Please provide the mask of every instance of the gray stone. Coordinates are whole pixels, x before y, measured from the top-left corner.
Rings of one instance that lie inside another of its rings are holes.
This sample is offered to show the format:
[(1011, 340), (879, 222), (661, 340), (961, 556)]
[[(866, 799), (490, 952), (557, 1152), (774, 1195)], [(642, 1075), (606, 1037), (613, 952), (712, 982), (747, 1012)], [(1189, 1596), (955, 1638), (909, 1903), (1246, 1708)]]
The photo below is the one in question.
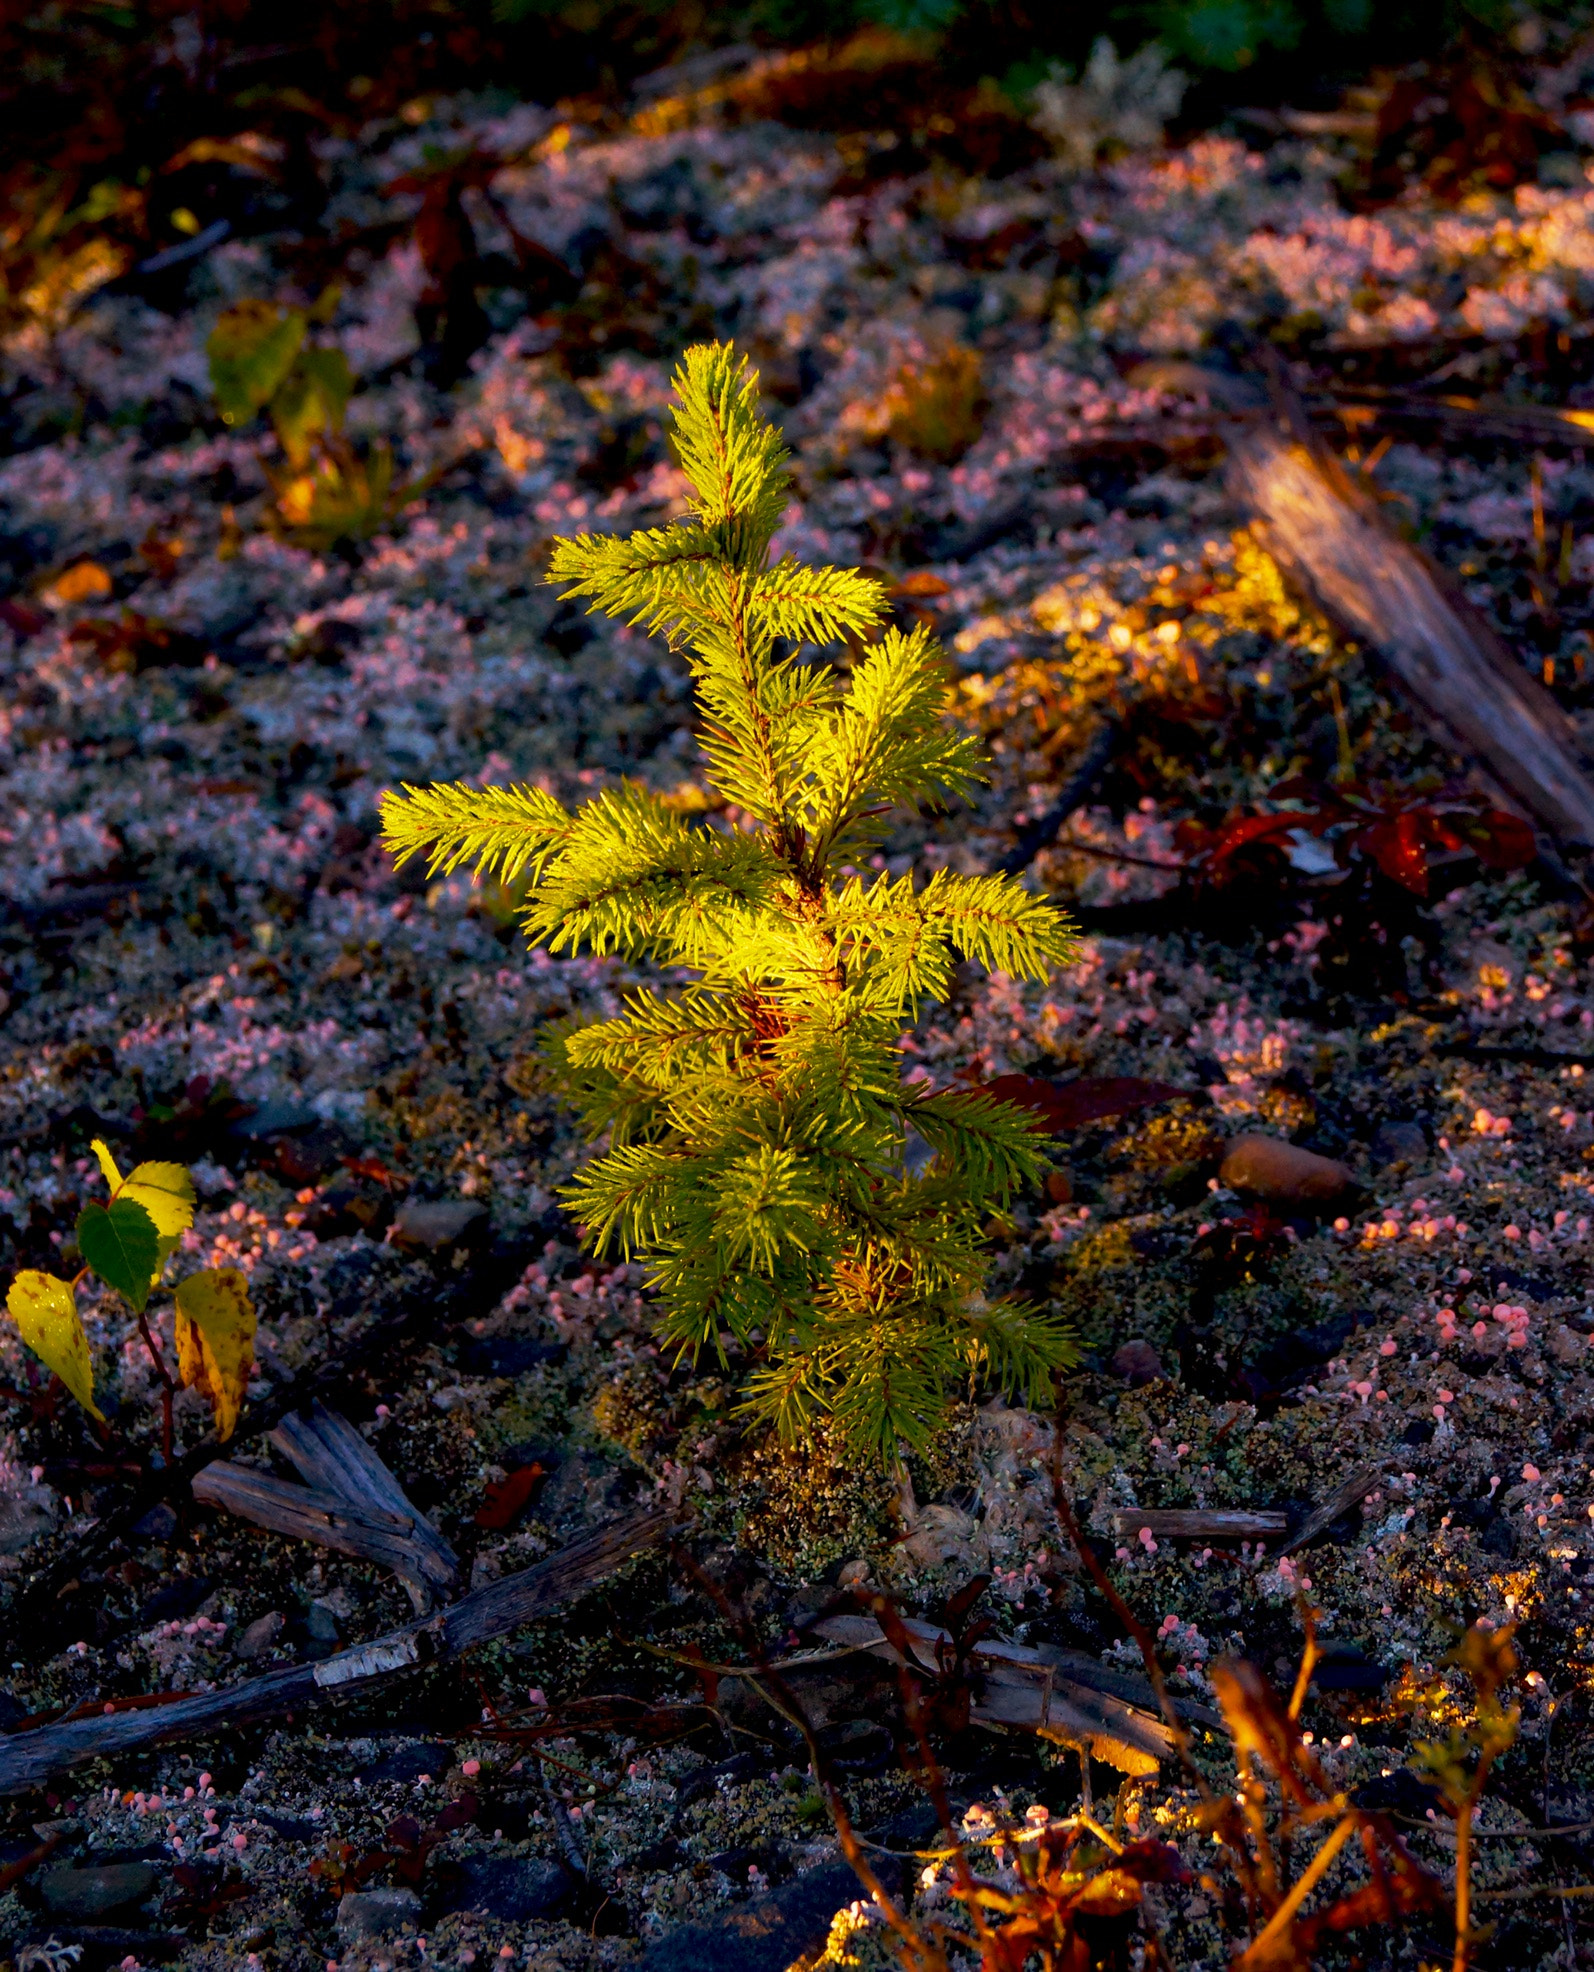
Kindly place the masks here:
[(312, 1602), (306, 1615), (306, 1626), (309, 1636), (317, 1642), (336, 1643), (340, 1637), (337, 1613), (328, 1601), (319, 1599)]
[(712, 1924), (682, 1924), (669, 1931), (636, 1962), (636, 1972), (782, 1972), (823, 1942), (835, 1913), (865, 1894), (856, 1874), (845, 1864), (824, 1865), (796, 1878), (769, 1895), (718, 1909)]
[(1166, 1377), (1166, 1371), (1154, 1346), (1142, 1338), (1124, 1342), (1115, 1352), (1111, 1360), (1111, 1368), (1114, 1374), (1135, 1388)]
[(234, 1653), (242, 1662), (254, 1661), (269, 1652), (275, 1645), (286, 1627), (286, 1618), (281, 1612), (272, 1611), (250, 1623), (237, 1638), (234, 1645)]
[(42, 1872), (38, 1885), (49, 1911), (60, 1917), (89, 1920), (141, 1903), (154, 1887), (158, 1876), (149, 1862), (126, 1862), (105, 1865), (59, 1866)]
[(577, 1888), (570, 1874), (557, 1863), (531, 1858), (480, 1856), (465, 1858), (458, 1866), (460, 1875), (447, 1888), (438, 1905), (439, 1912), (469, 1911), (507, 1922), (551, 1918), (569, 1906)]
[(1375, 1161), (1380, 1168), (1402, 1163), (1410, 1165), (1425, 1163), (1430, 1155), (1427, 1137), (1421, 1125), (1412, 1121), (1386, 1121), (1380, 1123), (1374, 1133), (1370, 1147)]
[(345, 1894), (340, 1900), (336, 1922), (339, 1937), (347, 1941), (395, 1934), (407, 1923), (418, 1924), (421, 1910), (421, 1899), (413, 1890), (393, 1888), (372, 1890)]
[(312, 1110), (287, 1100), (259, 1105), (233, 1127), (236, 1134), (250, 1140), (261, 1140), (272, 1136), (299, 1134), (313, 1129), (321, 1119)]
[(486, 1206), (468, 1198), (431, 1201), (411, 1200), (406, 1202), (395, 1217), (391, 1237), (394, 1244), (415, 1251), (439, 1252), (457, 1244), (474, 1230), (484, 1227), (488, 1215)]
[(0, 1501), (0, 1555), (19, 1554), (53, 1526), (54, 1516), (46, 1494), (40, 1489), (31, 1489)]
[(132, 1532), (140, 1538), (156, 1544), (163, 1544), (171, 1540), (178, 1530), (178, 1517), (173, 1508), (166, 1502), (157, 1502), (135, 1525)]
[(425, 1775), (440, 1779), (452, 1767), (454, 1756), (451, 1747), (443, 1742), (413, 1742), (392, 1748), (359, 1769), (361, 1779), (367, 1784), (375, 1782), (415, 1782)]

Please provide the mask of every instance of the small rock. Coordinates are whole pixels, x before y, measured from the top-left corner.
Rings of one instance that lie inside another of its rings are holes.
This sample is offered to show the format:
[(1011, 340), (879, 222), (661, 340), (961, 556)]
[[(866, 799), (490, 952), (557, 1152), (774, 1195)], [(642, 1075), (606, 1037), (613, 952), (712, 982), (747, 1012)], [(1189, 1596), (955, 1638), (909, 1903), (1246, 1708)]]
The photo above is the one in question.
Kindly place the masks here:
[(1590, 1361), (1590, 1339), (1564, 1324), (1558, 1324), (1550, 1333), (1547, 1344), (1548, 1352), (1559, 1365), (1567, 1366)]
[(61, 1866), (43, 1871), (38, 1886), (52, 1914), (65, 1918), (91, 1920), (142, 1902), (155, 1887), (156, 1871), (148, 1862), (129, 1862), (94, 1866)]
[(458, 1244), (473, 1232), (484, 1231), (488, 1216), (486, 1207), (477, 1201), (462, 1199), (428, 1201), (410, 1200), (396, 1214), (391, 1233), (392, 1244), (413, 1251), (439, 1252)]
[(445, 1742), (410, 1742), (388, 1750), (378, 1759), (360, 1769), (360, 1778), (367, 1784), (375, 1782), (415, 1782), (425, 1775), (439, 1778), (449, 1771), (454, 1757), (452, 1750)]
[(0, 1555), (18, 1555), (35, 1540), (50, 1530), (54, 1523), (54, 1514), (41, 1489), (34, 1489), (0, 1501)]
[(569, 1906), (577, 1888), (570, 1874), (557, 1863), (530, 1858), (498, 1857), (472, 1857), (460, 1862), (458, 1880), (448, 1887), (437, 1906), (439, 1912), (470, 1911), (505, 1923), (552, 1918)]
[(1166, 1377), (1166, 1371), (1155, 1348), (1142, 1338), (1124, 1342), (1114, 1353), (1110, 1366), (1113, 1373), (1132, 1387), (1138, 1387)]
[(244, 1662), (253, 1661), (264, 1655), (274, 1647), (286, 1627), (286, 1618), (281, 1612), (272, 1611), (249, 1624), (237, 1638), (234, 1644), (235, 1655)]
[(317, 1599), (311, 1603), (306, 1615), (306, 1629), (310, 1638), (317, 1642), (336, 1643), (340, 1637), (337, 1613), (325, 1599)]
[(467, 1338), (460, 1350), (460, 1366), (473, 1375), (515, 1377), (539, 1365), (561, 1363), (568, 1355), (568, 1344), (538, 1340), (523, 1336), (496, 1336), (480, 1338)]
[(158, 1502), (136, 1523), (132, 1531), (137, 1537), (158, 1545), (170, 1541), (178, 1531), (179, 1521), (175, 1510), (167, 1502)]
[(421, 1910), (421, 1900), (417, 1893), (408, 1889), (394, 1888), (348, 1893), (340, 1899), (336, 1921), (338, 1935), (346, 1941), (383, 1936), (398, 1932), (406, 1923), (418, 1924)]
[(719, 1910), (711, 1924), (680, 1924), (649, 1948), (637, 1962), (637, 1972), (782, 1972), (824, 1941), (835, 1913), (859, 1898), (859, 1882), (848, 1864), (827, 1864), (793, 1879), (772, 1894)]
[(855, 1558), (842, 1565), (837, 1575), (837, 1587), (844, 1588), (858, 1586), (868, 1582), (870, 1574), (869, 1562), (863, 1558)]
[(1072, 1174), (1067, 1168), (1059, 1167), (1048, 1172), (1045, 1181), (1045, 1189), (1048, 1199), (1054, 1204), (1066, 1204), (1073, 1200), (1073, 1185)]
[[(919, 1568), (927, 1569), (966, 1557), (979, 1532), (978, 1523), (969, 1515), (950, 1505), (932, 1504), (922, 1509), (915, 1517), (911, 1532), (899, 1544), (897, 1553)], [(851, 1563), (849, 1567), (862, 1566), (866, 1578), (867, 1564)]]
[(1429, 1152), (1427, 1136), (1420, 1124), (1412, 1121), (1385, 1121), (1380, 1123), (1374, 1133), (1371, 1144), (1373, 1158), (1380, 1168), (1402, 1163), (1412, 1165), (1426, 1162)]
[(1222, 1185), (1275, 1202), (1289, 1204), (1320, 1204), (1337, 1199), (1356, 1183), (1351, 1172), (1343, 1164), (1282, 1140), (1248, 1132), (1228, 1144), (1219, 1175)]
[(321, 1119), (311, 1110), (302, 1105), (287, 1101), (262, 1103), (233, 1126), (234, 1135), (253, 1141), (279, 1135), (290, 1135), (313, 1130)]
[(1480, 1537), (1480, 1544), (1485, 1551), (1507, 1561), (1514, 1559), (1517, 1548), (1517, 1538), (1513, 1526), (1502, 1512), (1494, 1517), (1484, 1528)]

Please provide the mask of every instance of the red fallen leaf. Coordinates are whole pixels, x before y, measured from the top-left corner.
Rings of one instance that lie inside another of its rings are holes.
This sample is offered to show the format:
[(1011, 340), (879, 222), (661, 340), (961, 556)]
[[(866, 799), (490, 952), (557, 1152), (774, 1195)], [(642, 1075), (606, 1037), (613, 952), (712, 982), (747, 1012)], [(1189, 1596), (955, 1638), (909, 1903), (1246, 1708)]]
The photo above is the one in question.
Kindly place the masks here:
[(1418, 897), (1426, 898), (1428, 891), (1428, 866), (1427, 847), (1434, 833), (1427, 825), (1433, 818), (1408, 809), (1362, 833), (1361, 843), (1383, 874)]
[(0, 602), (0, 619), (19, 639), (26, 640), (36, 635), (47, 627), (50, 619), (46, 614), (13, 597)]
[(1489, 809), (1469, 827), (1462, 823), (1461, 832), (1484, 866), (1496, 870), (1508, 870), (1527, 867), (1537, 856), (1537, 845), (1531, 825), (1519, 817), (1501, 809)]
[(510, 1473), (503, 1481), (489, 1482), (483, 1504), (474, 1517), (476, 1526), (500, 1532), (512, 1526), (524, 1509), (545, 1475), (542, 1465), (535, 1462)]
[(477, 1796), (470, 1792), (464, 1792), (443, 1808), (432, 1825), (432, 1829), (442, 1833), (450, 1833), (474, 1823), (479, 1813), (480, 1806)]
[(357, 1157), (346, 1155), (339, 1160), (353, 1175), (369, 1179), (391, 1190), (403, 1189), (408, 1181), (394, 1173), (376, 1156)]
[(1178, 1097), (1187, 1097), (1196, 1092), (1169, 1084), (1132, 1077), (1081, 1078), (1065, 1082), (1013, 1074), (999, 1077), (974, 1091), (1036, 1112), (1041, 1120), (1035, 1127), (1057, 1134), (1104, 1119), (1141, 1110)]

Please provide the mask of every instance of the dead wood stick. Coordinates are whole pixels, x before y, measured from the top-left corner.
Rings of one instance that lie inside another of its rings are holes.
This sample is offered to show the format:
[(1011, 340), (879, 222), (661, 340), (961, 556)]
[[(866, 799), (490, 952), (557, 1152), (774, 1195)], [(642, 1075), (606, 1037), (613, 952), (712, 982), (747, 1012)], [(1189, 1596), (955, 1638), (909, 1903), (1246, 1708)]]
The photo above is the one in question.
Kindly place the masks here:
[(1456, 439), (1488, 439), (1542, 446), (1561, 446), (1578, 450), (1594, 447), (1594, 419), (1589, 412), (1547, 406), (1491, 404), (1448, 398), (1425, 398), (1412, 393), (1380, 391), (1368, 388), (1341, 391), (1330, 401), (1311, 399), (1314, 417), (1332, 414), (1337, 422), (1345, 422), (1344, 414), (1370, 422), (1435, 426)]
[(198, 1502), (220, 1508), (267, 1530), (371, 1561), (409, 1581), (424, 1582), (423, 1566), (429, 1559), (428, 1551), (413, 1538), (414, 1515), (400, 1516), (318, 1487), (304, 1487), (244, 1465), (221, 1461), (204, 1468), (193, 1480), (193, 1496)]
[(1273, 557), (1339, 626), (1378, 653), (1459, 750), (1477, 758), (1547, 833), (1563, 841), (1594, 845), (1594, 787), (1585, 768), (1573, 727), (1551, 695), (1527, 674), (1519, 659), (1456, 589), (1352, 492), (1335, 462), (1318, 448), (1266, 421), (1233, 431), (1227, 480), (1230, 493), (1253, 515), (1253, 529)]
[(1289, 1515), (1283, 1511), (1182, 1509), (1153, 1510), (1123, 1509), (1113, 1513), (1115, 1532), (1121, 1537), (1134, 1537), (1142, 1528), (1159, 1538), (1233, 1541), (1271, 1538), (1289, 1532)]
[(1280, 1550), (1281, 1555), (1288, 1555), (1314, 1542), (1333, 1522), (1358, 1505), (1383, 1477), (1383, 1465), (1370, 1464), (1355, 1471), (1302, 1521)]
[(459, 1577), (459, 1561), (450, 1545), (406, 1496), (398, 1479), (348, 1421), (316, 1400), (303, 1410), (288, 1413), (271, 1433), (270, 1443), (291, 1461), (309, 1485), (340, 1495), (351, 1507), (379, 1514), (384, 1511), (408, 1523), (401, 1559), (387, 1563), (418, 1593), (452, 1588)]
[(27, 1792), (58, 1772), (92, 1759), (110, 1757), (149, 1745), (255, 1722), (344, 1695), (367, 1692), (375, 1683), (411, 1667), (450, 1659), (514, 1631), (570, 1603), (614, 1573), (623, 1562), (663, 1539), (673, 1522), (668, 1511), (651, 1508), (602, 1529), (522, 1571), (485, 1586), (430, 1619), (405, 1625), (370, 1643), (337, 1653), (318, 1663), (291, 1667), (154, 1709), (72, 1721), (0, 1739), (0, 1796)]
[(994, 866), (1002, 874), (1016, 874), (1028, 867), (1040, 850), (1054, 842), (1065, 823), (1093, 791), (1110, 764), (1121, 742), (1123, 730), (1119, 720), (1108, 718), (1099, 729), (1055, 801), (1042, 814), (1019, 831), (1017, 846)]

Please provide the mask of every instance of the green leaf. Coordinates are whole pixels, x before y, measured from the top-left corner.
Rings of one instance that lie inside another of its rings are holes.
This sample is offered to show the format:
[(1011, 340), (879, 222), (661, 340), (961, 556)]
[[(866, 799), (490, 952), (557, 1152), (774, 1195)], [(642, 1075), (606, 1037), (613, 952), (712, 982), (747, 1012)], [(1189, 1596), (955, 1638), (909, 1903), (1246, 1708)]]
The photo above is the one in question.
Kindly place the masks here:
[(77, 1242), (86, 1262), (99, 1278), (117, 1291), (141, 1314), (146, 1305), (160, 1261), (160, 1236), (149, 1212), (137, 1201), (123, 1195), (108, 1208), (90, 1204), (79, 1216), (76, 1227)]
[(306, 316), (299, 310), (282, 310), (261, 300), (245, 300), (228, 309), (219, 319), (206, 344), (212, 386), (224, 423), (245, 423), (270, 402), (298, 356), (306, 329)]
[(105, 1421), (93, 1398), (93, 1377), (88, 1344), (70, 1284), (41, 1272), (29, 1270), (19, 1273), (10, 1287), (6, 1306), (25, 1344), (61, 1381), (76, 1401), (96, 1419)]
[(337, 348), (315, 347), (300, 349), (298, 357), (270, 399), (270, 415), (288, 463), (301, 470), (310, 462), (313, 439), (333, 436), (341, 431), (346, 407), (353, 388), (353, 376), (344, 353)]

